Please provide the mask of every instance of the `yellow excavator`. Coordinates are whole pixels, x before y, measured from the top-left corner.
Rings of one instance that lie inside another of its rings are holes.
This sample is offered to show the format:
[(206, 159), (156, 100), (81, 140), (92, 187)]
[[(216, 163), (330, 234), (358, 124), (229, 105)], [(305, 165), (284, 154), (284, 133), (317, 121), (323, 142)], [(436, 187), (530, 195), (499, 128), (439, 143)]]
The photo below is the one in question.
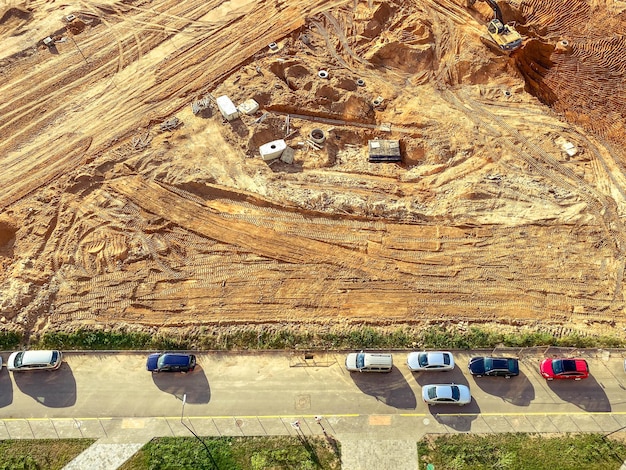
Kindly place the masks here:
[(513, 25), (504, 23), (501, 9), (498, 5), (495, 0), (467, 0), (467, 4), (468, 8), (473, 6), (476, 1), (485, 1), (493, 10), (496, 17), (487, 24), (487, 30), (492, 41), (501, 51), (510, 52), (519, 48), (522, 44), (522, 38)]

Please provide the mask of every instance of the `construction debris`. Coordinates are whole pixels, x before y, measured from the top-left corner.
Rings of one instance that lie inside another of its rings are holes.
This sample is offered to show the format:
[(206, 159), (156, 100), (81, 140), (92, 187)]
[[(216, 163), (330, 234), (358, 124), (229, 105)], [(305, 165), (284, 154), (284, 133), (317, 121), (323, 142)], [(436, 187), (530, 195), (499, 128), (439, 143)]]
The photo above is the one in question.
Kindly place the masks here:
[(252, 98), (245, 101), (238, 106), (238, 108), (239, 112), (243, 114), (250, 115), (255, 114), (259, 109), (259, 104)]
[(239, 117), (239, 113), (237, 109), (229, 97), (225, 95), (216, 98), (216, 103), (222, 115), (227, 121), (231, 121)]
[(270, 161), (279, 158), (284, 151), (287, 147), (285, 141), (281, 139), (270, 142), (260, 146), (259, 150), (261, 157), (264, 161)]
[(369, 162), (373, 163), (384, 162), (401, 162), (402, 158), (400, 148), (400, 142), (397, 140), (371, 140), (368, 142), (369, 152)]
[(175, 116), (160, 124), (160, 129), (162, 132), (165, 131), (170, 131), (180, 126), (183, 123)]
[(198, 114), (209, 107), (211, 102), (211, 98), (209, 96), (205, 96), (205, 97), (199, 100), (192, 102), (192, 111), (194, 115)]
[(280, 160), (285, 163), (288, 164), (292, 164), (294, 161), (294, 157), (295, 151), (292, 147), (287, 146), (280, 156)]

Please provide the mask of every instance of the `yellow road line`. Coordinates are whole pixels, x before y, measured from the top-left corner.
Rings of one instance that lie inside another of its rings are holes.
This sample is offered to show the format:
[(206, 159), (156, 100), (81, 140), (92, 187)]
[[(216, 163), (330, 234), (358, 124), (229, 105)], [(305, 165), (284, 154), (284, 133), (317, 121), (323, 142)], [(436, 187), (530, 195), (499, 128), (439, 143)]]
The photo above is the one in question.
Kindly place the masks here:
[(399, 414), (399, 416), (408, 417), (414, 416), (419, 417), (430, 416), (434, 417), (441, 416), (569, 416), (573, 415), (575, 416), (598, 415), (626, 415), (626, 411), (624, 412), (515, 412), (493, 413), (431, 413), (427, 414), (423, 413), (414, 413), (416, 414), (407, 413)]
[[(64, 417), (52, 418), (0, 418), (0, 421), (8, 422), (19, 421), (87, 421), (104, 420), (147, 419), (181, 420), (181, 416), (168, 417), (156, 416), (145, 417), (135, 416), (127, 416), (123, 417), (93, 417), (83, 418), (79, 417), (73, 418)], [(235, 415), (229, 416), (184, 416), (185, 419), (275, 419), (314, 418), (318, 415), (275, 415), (253, 416), (239, 416)], [(335, 418), (358, 417), (363, 415), (355, 414), (324, 414), (323, 418)]]

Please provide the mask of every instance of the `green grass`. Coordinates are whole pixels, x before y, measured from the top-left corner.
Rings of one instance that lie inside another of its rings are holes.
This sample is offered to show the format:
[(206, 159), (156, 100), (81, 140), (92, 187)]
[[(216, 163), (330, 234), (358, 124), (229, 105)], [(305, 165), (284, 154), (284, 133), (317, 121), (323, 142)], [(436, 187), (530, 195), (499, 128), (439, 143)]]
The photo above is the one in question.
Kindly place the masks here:
[(175, 438), (157, 438), (148, 443), (134, 456), (122, 466), (119, 470), (190, 470), (215, 468), (214, 462), (219, 469), (238, 470), (287, 470), (340, 469), (340, 461), (339, 450), (324, 439), (308, 437), (304, 442), (295, 437), (275, 436), (277, 437), (239, 437), (203, 438), (209, 453), (201, 442), (193, 437)]
[(479, 327), (470, 327), (464, 332), (452, 327), (432, 326), (427, 328), (406, 326), (393, 329), (368, 326), (348, 327), (334, 327), (322, 330), (281, 327), (246, 326), (229, 329), (213, 329), (204, 326), (194, 333), (183, 332), (175, 334), (162, 333), (154, 336), (148, 333), (118, 329), (114, 330), (82, 329), (72, 332), (51, 331), (30, 339), (29, 344), (23, 344), (21, 335), (11, 332), (0, 332), (0, 349), (11, 350), (21, 345), (33, 348), (72, 350), (267, 350), (288, 349), (313, 350), (344, 349), (470, 349), (493, 348), (498, 346), (513, 347), (554, 346), (585, 348), (601, 347), (617, 348), (626, 346), (626, 339), (606, 336), (586, 336), (572, 335), (558, 338), (546, 332), (534, 331), (525, 331), (517, 333), (502, 333)]
[(436, 470), (591, 470), (618, 470), (626, 459), (626, 444), (620, 441), (608, 439), (600, 434), (565, 435), (558, 437), (545, 437), (538, 435), (516, 433), (512, 434), (478, 435), (462, 434), (442, 436), (437, 438), (427, 437), (418, 443), (418, 451), (420, 462), (419, 470), (425, 469), (428, 463), (433, 464)]
[(0, 441), (0, 470), (60, 470), (75, 457), (92, 444), (95, 440), (87, 439), (45, 439), (41, 440), (8, 440)]
[(22, 341), (22, 334), (12, 331), (0, 331), (0, 350), (9, 350), (16, 349)]

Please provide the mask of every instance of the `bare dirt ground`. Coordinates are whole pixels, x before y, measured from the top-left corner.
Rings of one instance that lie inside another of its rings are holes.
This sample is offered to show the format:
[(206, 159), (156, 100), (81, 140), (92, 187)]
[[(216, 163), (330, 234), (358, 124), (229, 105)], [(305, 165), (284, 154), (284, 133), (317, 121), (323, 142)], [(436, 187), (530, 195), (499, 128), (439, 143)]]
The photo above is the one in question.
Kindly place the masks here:
[[(526, 39), (522, 48), (509, 55), (498, 55), (479, 40), (492, 13), (484, 2), (467, 9), (463, 0), (383, 1), (126, 0), (82, 1), (5, 0), (0, 6), (0, 162), (0, 320), (4, 328), (36, 332), (88, 325), (146, 327), (276, 324), (293, 325), (415, 324), (458, 321), (535, 327), (556, 333), (623, 334), (626, 323), (624, 288), (626, 184), (625, 73), (626, 2), (607, 0), (524, 0), (501, 4), (507, 21), (514, 20)], [(253, 97), (262, 107), (257, 114), (227, 123), (214, 105), (193, 115), (192, 101), (227, 94), (236, 104)], [(367, 141), (376, 138), (401, 140), (403, 164), (368, 164)], [(294, 164), (262, 161), (258, 146), (283, 137), (296, 152)], [(320, 150), (303, 144), (314, 127), (326, 131), (327, 139)], [(163, 131), (161, 124), (175, 116), (183, 125)], [(563, 150), (567, 141), (577, 148), (572, 157)], [(49, 49), (41, 41), (48, 35), (56, 42)], [(376, 97), (385, 99), (380, 107), (371, 105)]]

